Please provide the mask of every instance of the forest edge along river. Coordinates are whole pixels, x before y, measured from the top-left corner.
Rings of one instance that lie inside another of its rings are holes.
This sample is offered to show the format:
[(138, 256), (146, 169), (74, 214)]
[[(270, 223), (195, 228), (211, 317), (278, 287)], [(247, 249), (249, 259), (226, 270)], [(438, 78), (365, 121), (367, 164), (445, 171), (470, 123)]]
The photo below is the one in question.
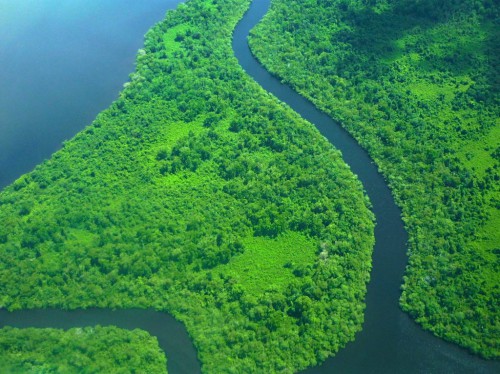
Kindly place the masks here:
[(168, 9), (174, 9), (183, 0), (155, 0), (128, 2), (125, 7), (123, 0), (86, 1), (82, 0), (63, 1), (55, 0), (0, 0), (0, 91), (0, 190), (39, 164), (60, 148), (63, 141), (71, 138), (94, 120), (97, 114), (110, 105), (133, 70), (137, 51), (144, 43), (144, 35), (153, 24), (161, 20)]
[(22, 328), (30, 327), (45, 328), (58, 328), (67, 330), (71, 328), (101, 325), (106, 326), (112, 325), (120, 328), (132, 330), (138, 328), (146, 331), (157, 338), (160, 348), (166, 353), (168, 370), (169, 374), (184, 373), (201, 373), (200, 364), (197, 358), (197, 353), (183, 324), (166, 313), (152, 310), (136, 309), (129, 309), (117, 310), (90, 308), (91, 309), (66, 311), (57, 309), (45, 309), (23, 310), (10, 313), (0, 309), (0, 327), (7, 326)]
[(253, 1), (251, 8), (235, 29), (233, 41), (233, 50), (243, 68), (251, 76), (266, 90), (288, 105), (305, 119), (314, 124), (318, 129), (342, 154), (344, 160), (361, 181), (370, 199), (377, 223), (375, 230), (376, 242), (372, 259), (373, 263), (370, 282), (367, 289), (365, 319), (362, 331), (356, 335), (356, 339), (334, 357), (329, 359), (323, 365), (306, 370), (307, 373), (486, 373), (500, 372), (499, 362), (487, 361), (471, 354), (457, 346), (446, 342), (423, 330), (399, 308), (400, 287), (407, 262), (406, 249), (407, 234), (404, 228), (400, 210), (396, 205), (387, 184), (366, 152), (342, 127), (304, 98), (271, 74), (254, 58), (246, 41), (247, 36), (252, 28), (264, 17), (270, 5), (270, 0)]
[[(367, 292), (364, 328), (352, 343), (321, 365), (307, 370), (307, 373), (491, 373), (500, 372), (499, 362), (483, 360), (454, 345), (437, 338), (421, 329), (399, 307), (400, 286), (407, 261), (406, 252), (407, 235), (404, 229), (399, 208), (395, 204), (389, 189), (368, 155), (343, 128), (301, 96), (267, 72), (252, 55), (247, 43), (247, 37), (250, 31), (266, 13), (271, 0), (255, 0), (234, 31), (233, 40), (233, 50), (243, 69), (265, 89), (287, 104), (304, 118), (314, 124), (324, 136), (342, 152), (344, 160), (361, 181), (371, 201), (377, 222), (375, 231), (376, 243), (373, 256), (373, 266)], [(11, 313), (0, 311), (1, 325), (9, 325), (17, 327), (54, 327), (65, 328), (99, 325), (115, 325), (126, 329), (141, 328), (158, 337), (161, 348), (167, 353), (169, 373), (195, 373), (200, 371), (200, 365), (196, 357), (196, 352), (182, 324), (165, 313), (139, 309), (123, 310), (92, 309), (69, 311), (47, 309), (43, 310), (28, 310)]]

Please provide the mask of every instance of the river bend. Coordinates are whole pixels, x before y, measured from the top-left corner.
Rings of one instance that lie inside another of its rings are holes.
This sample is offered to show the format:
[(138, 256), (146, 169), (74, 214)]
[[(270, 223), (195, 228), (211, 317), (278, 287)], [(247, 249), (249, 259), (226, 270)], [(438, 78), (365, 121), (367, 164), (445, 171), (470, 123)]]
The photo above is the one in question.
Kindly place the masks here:
[(371, 201), (377, 222), (375, 229), (376, 244), (374, 249), (371, 279), (367, 289), (365, 319), (362, 331), (357, 334), (355, 341), (319, 367), (308, 369), (307, 373), (494, 373), (500, 372), (500, 362), (487, 361), (473, 355), (453, 344), (448, 343), (423, 330), (399, 308), (400, 287), (407, 262), (406, 249), (407, 235), (401, 218), (401, 214), (384, 179), (367, 153), (342, 127), (304, 98), (273, 76), (253, 57), (246, 40), (250, 31), (268, 11), (271, 0), (255, 0), (247, 13), (234, 30), (233, 50), (241, 65), (249, 75), (266, 90), (288, 105), (305, 119), (315, 125), (318, 129), (342, 154), (344, 160), (361, 181)]
[[(377, 222), (375, 230), (376, 243), (373, 258), (373, 267), (366, 297), (367, 306), (363, 331), (356, 336), (356, 340), (320, 366), (305, 371), (307, 373), (500, 373), (500, 364), (496, 362), (483, 360), (454, 345), (443, 341), (424, 331), (399, 309), (400, 286), (407, 261), (406, 252), (407, 235), (401, 219), (401, 212), (394, 202), (389, 188), (368, 155), (345, 130), (307, 100), (269, 74), (252, 55), (247, 43), (247, 37), (250, 31), (266, 13), (271, 0), (255, 0), (234, 31), (233, 50), (241, 65), (250, 76), (265, 89), (287, 104), (304, 118), (314, 124), (331, 143), (342, 152), (344, 160), (359, 177), (372, 203)], [(183, 325), (165, 313), (139, 309), (121, 310), (93, 309), (69, 311), (48, 309), (19, 311), (12, 314), (0, 309), (0, 326), (69, 328), (96, 325), (114, 325), (127, 329), (140, 328), (157, 337), (161, 348), (167, 353), (169, 373), (200, 373), (200, 366), (195, 350)]]

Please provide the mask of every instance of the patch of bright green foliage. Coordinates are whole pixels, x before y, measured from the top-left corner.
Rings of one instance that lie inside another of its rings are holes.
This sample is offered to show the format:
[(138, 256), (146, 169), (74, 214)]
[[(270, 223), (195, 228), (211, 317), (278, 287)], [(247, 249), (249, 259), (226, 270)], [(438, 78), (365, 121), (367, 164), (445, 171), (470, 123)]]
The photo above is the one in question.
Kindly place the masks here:
[(277, 238), (259, 237), (254, 237), (248, 238), (243, 242), (246, 249), (244, 253), (235, 257), (227, 264), (221, 266), (221, 272), (229, 275), (234, 278), (244, 291), (250, 295), (258, 296), (262, 290), (267, 288), (282, 292), (286, 291), (290, 277), (293, 277), (293, 268), (297, 269), (296, 265), (305, 264), (309, 264), (317, 259), (317, 246), (315, 242), (296, 232), (292, 232), (281, 235)]
[(372, 1), (352, 0), (273, 0), (272, 9), (250, 39), (252, 50), (267, 68), (344, 125), (369, 152), (386, 177), (402, 209), (409, 236), (409, 264), (404, 280), (401, 306), (424, 327), (481, 355), (492, 358), (500, 356), (500, 257), (500, 177), (499, 32), (499, 3), (492, 1), (376, 0)]
[(340, 155), (312, 126), (261, 89), (240, 67), (231, 50), (231, 32), (249, 5), (249, 0), (190, 0), (147, 32), (144, 49), (138, 53), (136, 70), (117, 101), (99, 115), (94, 122), (49, 159), (0, 193), (0, 306), (10, 309), (54, 307), (67, 308), (153, 308), (168, 312), (184, 322), (194, 342), (205, 372), (290, 372), (313, 365), (331, 355), (348, 342), (361, 327), (373, 242), (373, 218), (361, 185), (342, 160)]
[(181, 41), (184, 40), (186, 31), (189, 29), (187, 24), (180, 24), (168, 30), (163, 36), (164, 43), (165, 49), (169, 55), (173, 56), (175, 52), (181, 50)]
[(113, 327), (97, 327), (76, 328), (65, 331), (54, 329), (37, 329), (33, 328), (23, 329), (5, 328), (0, 330), (0, 372), (5, 373), (132, 373), (166, 373), (166, 360), (159, 347), (156, 339), (145, 332), (140, 330), (127, 331)]

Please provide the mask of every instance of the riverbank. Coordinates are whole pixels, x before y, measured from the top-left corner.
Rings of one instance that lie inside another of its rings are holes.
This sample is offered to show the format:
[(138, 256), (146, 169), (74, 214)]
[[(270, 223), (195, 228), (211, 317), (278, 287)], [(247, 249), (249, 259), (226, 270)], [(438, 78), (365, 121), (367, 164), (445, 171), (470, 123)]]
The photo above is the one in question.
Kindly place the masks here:
[(0, 0), (0, 58), (2, 62), (0, 98), (0, 190), (48, 158), (66, 141), (90, 124), (97, 114), (108, 106), (116, 98), (134, 67), (137, 50), (143, 46), (144, 35), (151, 26), (163, 18), (167, 10), (174, 9), (182, 0), (151, 0), (147, 2), (135, 2), (124, 7), (121, 0), (108, 0), (104, 2), (92, 2), (76, 0), (63, 4), (54, 0), (13, 2), (6, 0)]
[(387, 180), (403, 213), (405, 223), (410, 235), (408, 245), (409, 265), (404, 278), (401, 306), (426, 329), (486, 357), (499, 358), (497, 317), (500, 312), (496, 297), (500, 275), (495, 261), (500, 236), (497, 228), (500, 214), (495, 202), (499, 198), (498, 179), (499, 116), (498, 93), (492, 82), (498, 52), (494, 25), (498, 8), (483, 2), (464, 1), (457, 5), (448, 0), (438, 5), (431, 2), (392, 1), (368, 5), (353, 1), (334, 1), (330, 4), (314, 6), (304, 3), (277, 0), (268, 16), (251, 38), (253, 49), (266, 67), (342, 124), (370, 154)]
[(250, 2), (239, 0), (226, 0), (215, 3), (201, 0), (187, 2), (150, 31), (137, 60), (137, 69), (115, 103), (45, 163), (0, 194), (1, 250), (0, 274), (4, 291), (2, 304), (11, 309), (56, 308), (106, 308), (110, 309), (151, 308), (169, 312), (184, 323), (198, 351), (204, 372), (297, 370), (315, 364), (345, 345), (361, 327), (373, 240), (373, 221), (362, 187), (329, 143), (309, 124), (264, 91), (241, 71), (230, 47), (231, 32)]

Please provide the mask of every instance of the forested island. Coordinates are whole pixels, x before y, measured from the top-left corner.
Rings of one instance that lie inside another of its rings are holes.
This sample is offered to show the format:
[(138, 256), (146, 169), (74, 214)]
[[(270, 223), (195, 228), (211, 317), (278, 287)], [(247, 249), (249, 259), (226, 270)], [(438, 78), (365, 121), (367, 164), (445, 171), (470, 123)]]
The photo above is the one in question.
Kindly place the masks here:
[[(362, 186), (335, 148), (309, 123), (265, 91), (241, 69), (231, 50), (231, 34), (251, 0), (189, 0), (146, 33), (144, 48), (138, 51), (136, 69), (116, 101), (50, 159), (0, 192), (0, 307), (12, 310), (39, 308), (151, 308), (169, 313), (184, 323), (195, 345), (204, 372), (294, 372), (321, 363), (351, 341), (362, 327), (366, 286), (369, 281), (374, 240), (374, 218)], [(371, 154), (393, 190), (409, 233), (409, 266), (404, 280), (401, 307), (426, 328), (489, 358), (499, 358), (499, 186), (498, 62), (498, 7), (490, 1), (363, 1), (359, 0), (305, 1), (273, 0), (271, 11), (251, 38), (251, 49), (267, 68), (344, 125)], [(67, 330), (0, 328), (0, 364), (13, 372), (36, 371), (126, 371), (165, 372), (165, 359), (154, 338), (143, 331), (98, 327)]]

